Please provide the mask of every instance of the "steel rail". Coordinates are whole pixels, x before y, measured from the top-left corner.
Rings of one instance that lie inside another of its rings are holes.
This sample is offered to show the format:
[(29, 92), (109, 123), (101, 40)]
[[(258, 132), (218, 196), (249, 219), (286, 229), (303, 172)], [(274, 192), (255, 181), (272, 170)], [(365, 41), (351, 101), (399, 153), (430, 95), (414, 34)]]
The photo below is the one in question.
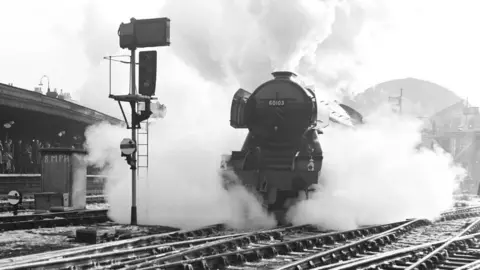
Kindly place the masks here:
[[(480, 238), (480, 233), (476, 233), (468, 235), (462, 235), (471, 232), (471, 229), (478, 230), (480, 226), (480, 219), (479, 219), (453, 237), (444, 240), (427, 243), (392, 251), (385, 252), (372, 255), (352, 261), (346, 262), (339, 266), (334, 268), (323, 267), (314, 269), (334, 269), (338, 270), (355, 269), (362, 267), (367, 267), (372, 265), (376, 265), (384, 263), (390, 264), (391, 260), (407, 262), (405, 261), (417, 260), (412, 264), (406, 266), (406, 269), (413, 269), (422, 266), (422, 270), (427, 265), (431, 265), (439, 261), (439, 259), (446, 255), (438, 253), (446, 252), (445, 248), (454, 243), (474, 238)], [(417, 253), (424, 250), (428, 255), (420, 259)]]
[(133, 247), (153, 245), (160, 242), (164, 243), (187, 240), (192, 237), (198, 237), (207, 236), (225, 230), (225, 224), (217, 224), (203, 227), (189, 230), (178, 230), (171, 232), (156, 234), (111, 242), (73, 248), (37, 254), (34, 254), (9, 258), (0, 260), (0, 268), (25, 262), (37, 262), (47, 260), (53, 260), (65, 257), (70, 257), (89, 254), (106, 252), (121, 249), (129, 249)]
[[(41, 254), (35, 254), (22, 256), (0, 260), (0, 267), (25, 262), (38, 262), (46, 260), (51, 260), (77, 256), (81, 254), (105, 253), (124, 248), (128, 249), (133, 247), (155, 245), (155, 242), (178, 240), (185, 239), (185, 234), (189, 234), (195, 237), (199, 235), (193, 232), (197, 231), (201, 235), (210, 234), (204, 230), (216, 230), (211, 228), (213, 228), (224, 225), (215, 225), (190, 231), (181, 231), (164, 233), (160, 234), (129, 239), (83, 247), (74, 248), (50, 252), (46, 252)], [(480, 207), (470, 207), (452, 211), (446, 212), (442, 215), (445, 216), (449, 219), (461, 218), (477, 214), (475, 210), (480, 208)], [(182, 233), (184, 238), (181, 237)]]
[(334, 253), (339, 253), (343, 251), (350, 252), (351, 255), (354, 255), (355, 249), (364, 244), (368, 243), (369, 241), (377, 239), (381, 237), (383, 238), (387, 238), (393, 233), (403, 233), (415, 227), (430, 223), (426, 220), (422, 219), (414, 219), (398, 227), (393, 228), (386, 231), (363, 239), (340, 247), (334, 249), (319, 253), (313, 255), (303, 259), (283, 266), (276, 270), (299, 269), (307, 269), (312, 268), (319, 265), (324, 265), (330, 261), (335, 263), (337, 259)]
[(0, 216), (0, 226), (2, 223), (15, 222), (27, 221), (47, 219), (58, 217), (65, 218), (72, 216), (75, 216), (80, 214), (97, 213), (107, 214), (108, 210), (106, 209), (100, 209), (98, 210), (76, 210), (61, 212), (51, 212), (36, 214), (25, 215), (9, 216)]
[(466, 234), (470, 234), (473, 231), (478, 231), (480, 228), (480, 218), (479, 218), (462, 231), (453, 237), (451, 238), (442, 245), (428, 254), (428, 255), (424, 257), (412, 265), (407, 268), (406, 270), (412, 270), (429, 260), (434, 256), (441, 252), (442, 251), (448, 246), (454, 242), (462, 236)]
[[(200, 248), (196, 250), (189, 250), (184, 253), (168, 257), (163, 257), (148, 261), (142, 264), (132, 265), (126, 269), (184, 269), (185, 266), (189, 269), (209, 269), (210, 265), (215, 265), (216, 269), (220, 266), (226, 267), (228, 265), (241, 265), (247, 261), (257, 261), (264, 257), (272, 258), (280, 254), (284, 254), (300, 252), (306, 247), (321, 248), (325, 243), (330, 244), (337, 242), (345, 242), (352, 239), (364, 237), (367, 234), (378, 234), (378, 230), (382, 232), (389, 230), (393, 227), (403, 226), (406, 222), (398, 222), (394, 223), (386, 224), (346, 231), (326, 233), (321, 233), (309, 236), (271, 244), (260, 244), (251, 248), (239, 249), (239, 246), (231, 246), (223, 244), (215, 249), (213, 254), (205, 250), (205, 248)], [(254, 239), (247, 239), (246, 244), (256, 243), (258, 238)], [(230, 242), (246, 239), (245, 238), (233, 239)], [(330, 249), (330, 246), (325, 247)]]
[[(86, 203), (88, 204), (103, 203), (107, 202), (106, 200), (106, 196), (104, 195), (89, 195), (91, 196), (86, 196)], [(26, 199), (28, 200), (23, 200), (21, 205), (19, 205), (19, 210), (31, 210), (35, 209), (35, 200), (33, 199)], [(8, 212), (13, 210), (12, 206), (6, 201), (0, 201), (0, 212)]]
[(130, 258), (133, 256), (143, 255), (160, 254), (164, 256), (174, 254), (179, 252), (178, 248), (188, 249), (192, 247), (192, 245), (198, 245), (206, 243), (234, 237), (241, 235), (246, 233), (239, 233), (241, 234), (226, 235), (202, 238), (191, 240), (168, 243), (151, 246), (128, 249), (116, 250), (104, 253), (93, 254), (75, 257), (69, 257), (61, 259), (36, 262), (12, 265), (0, 269), (4, 270), (15, 269), (30, 269), (34, 268), (49, 269), (58, 269), (71, 268), (72, 266), (83, 269), (88, 267), (95, 268), (101, 267), (106, 264), (110, 265), (114, 265), (123, 261), (119, 257), (126, 256), (123, 258)]
[[(420, 250), (427, 250), (433, 246), (439, 246), (443, 244), (449, 240), (447, 239), (438, 241), (405, 248), (387, 252), (383, 253), (379, 253), (369, 256), (365, 258), (360, 258), (354, 261), (349, 261), (343, 262), (342, 266), (336, 267), (322, 267), (314, 268), (313, 270), (335, 269), (336, 270), (357, 269), (361, 267), (368, 267), (375, 264), (379, 264), (383, 261), (398, 258), (401, 256), (404, 256), (410, 259), (416, 256), (414, 253)], [(476, 239), (480, 238), (480, 233), (477, 233), (461, 237), (454, 241), (463, 241), (471, 239)]]
[(48, 228), (60, 226), (77, 225), (86, 224), (101, 223), (110, 221), (107, 214), (108, 210), (101, 209), (103, 210), (86, 210), (67, 212), (32, 215), (25, 215), (6, 217), (0, 218), (0, 231), (6, 231), (21, 230), (39, 228)]
[[(62, 258), (52, 259), (21, 264), (10, 264), (8, 269), (26, 268), (59, 269), (63, 267), (70, 267), (74, 265), (81, 268), (96, 267), (108, 265), (116, 265), (121, 262), (133, 259), (140, 259), (146, 256), (162, 256), (178, 254), (180, 251), (175, 248), (183, 248), (184, 251), (190, 249), (193, 245), (197, 245), (207, 243), (216, 243), (216, 241), (228, 238), (240, 237), (251, 233), (241, 233), (229, 234), (218, 236), (189, 240), (168, 243), (159, 243), (159, 244), (113, 250), (108, 252), (94, 253), (74, 257), (70, 256), (63, 256)], [(268, 233), (273, 234), (288, 230), (304, 230), (312, 227), (311, 226), (305, 225), (297, 226), (285, 227), (269, 230), (261, 230), (254, 233)]]

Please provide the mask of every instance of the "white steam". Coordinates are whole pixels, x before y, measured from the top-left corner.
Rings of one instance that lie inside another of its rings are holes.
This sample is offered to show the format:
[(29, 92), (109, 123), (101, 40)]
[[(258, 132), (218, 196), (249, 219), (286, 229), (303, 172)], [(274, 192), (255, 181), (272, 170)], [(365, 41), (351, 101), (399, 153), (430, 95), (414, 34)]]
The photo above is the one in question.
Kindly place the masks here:
[(385, 8), (382, 3), (372, 4), (367, 0), (337, 1), (301, 0), (297, 1), (281, 0), (262, 1), (252, 0), (239, 0), (229, 1), (215, 0), (204, 2), (192, 0), (179, 1), (169, 0), (161, 10), (162, 16), (169, 16), (172, 21), (172, 50), (184, 61), (196, 69), (204, 79), (221, 84), (228, 84), (231, 80), (240, 82), (244, 89), (250, 89), (270, 78), (269, 74), (274, 70), (289, 70), (297, 72), (314, 82), (319, 90), (332, 90), (355, 78), (355, 69), (359, 65), (356, 40), (362, 33), (363, 26), (366, 22), (379, 19), (378, 13)]
[[(166, 1), (159, 12), (172, 20), (171, 36), (172, 46), (159, 50), (157, 94), (161, 103), (168, 107), (168, 115), (150, 127), (149, 180), (138, 180), (138, 213), (140, 222), (146, 224), (159, 224), (184, 227), (204, 225), (219, 222), (228, 222), (235, 226), (268, 226), (273, 224), (272, 218), (266, 216), (253, 195), (240, 188), (227, 193), (223, 190), (217, 173), (221, 155), (239, 149), (247, 133), (231, 129), (228, 122), (232, 94), (240, 87), (252, 90), (260, 83), (270, 78), (270, 73), (276, 69), (298, 70), (304, 58), (312, 59), (317, 48), (332, 32), (336, 9), (348, 9), (349, 4), (339, 1), (216, 1), (207, 2), (189, 1)], [(111, 208), (110, 214), (116, 221), (129, 222), (130, 212), (130, 174), (128, 166), (120, 156), (119, 143), (122, 137), (130, 137), (129, 133), (118, 128), (104, 125), (90, 128), (86, 135), (91, 163), (99, 165), (109, 164), (107, 192)], [(98, 12), (101, 8), (91, 1), (90, 6), (86, 9), (87, 19), (84, 24), (85, 33), (95, 31), (95, 36), (102, 36), (103, 28), (91, 28), (92, 22), (111, 27), (107, 36), (112, 38), (120, 21), (101, 23), (104, 19)], [(94, 69), (100, 56), (116, 51), (116, 43), (106, 40), (84, 39), (85, 51)], [(109, 111), (113, 110), (113, 101), (99, 99), (98, 95), (92, 95), (93, 85), (105, 80), (92, 76), (85, 85), (89, 88), (81, 98), (88, 106), (90, 98), (97, 109), (111, 103)], [(112, 78), (122, 78), (122, 89), (126, 88), (125, 73)], [(320, 81), (310, 72), (308, 77), (315, 82)], [(313, 66), (315, 61), (309, 61), (308, 66)]]
[[(287, 68), (297, 72), (314, 82), (320, 99), (325, 95), (334, 96), (333, 92), (319, 92), (346, 86), (357, 79), (356, 68), (362, 64), (358, 41), (362, 40), (360, 48), (369, 52), (366, 41), (374, 36), (373, 30), (383, 28), (382, 24), (364, 29), (369, 22), (382, 20), (384, 6), (367, 0), (335, 1), (239, 0), (235, 1), (212, 0), (207, 2), (170, 0), (165, 2), (157, 15), (171, 18), (171, 47), (159, 49), (158, 60), (157, 95), (161, 103), (167, 105), (168, 113), (164, 119), (157, 120), (150, 128), (149, 178), (138, 181), (138, 214), (140, 223), (176, 226), (185, 228), (221, 222), (227, 222), (236, 227), (255, 226), (272, 226), (273, 220), (264, 213), (253, 195), (240, 188), (227, 193), (223, 190), (217, 173), (220, 163), (220, 155), (240, 148), (246, 134), (229, 126), (228, 120), (232, 95), (240, 87), (251, 91), (262, 82), (269, 79), (273, 70)], [(329, 227), (345, 228), (367, 223), (378, 222), (419, 215), (432, 216), (450, 204), (455, 176), (461, 173), (460, 169), (450, 166), (450, 159), (444, 153), (424, 151), (415, 152), (414, 147), (419, 141), (418, 125), (411, 120), (374, 116), (369, 119), (370, 123), (356, 130), (328, 129), (322, 139), (325, 156), (323, 176), (326, 186), (315, 195), (314, 199), (300, 203), (294, 214), (296, 223), (312, 222)], [(127, 223), (130, 217), (130, 172), (126, 163), (120, 156), (119, 145), (121, 138), (131, 136), (124, 128), (102, 125), (91, 127), (86, 134), (90, 161), (99, 166), (109, 163), (107, 193), (111, 208), (110, 215), (117, 221)], [(156, 8), (153, 1), (148, 5), (136, 5), (135, 14), (120, 16), (116, 13), (107, 19), (94, 9), (88, 9), (89, 22), (85, 22), (84, 28), (99, 31), (94, 36), (114, 36), (120, 21), (126, 22), (132, 15), (138, 19), (149, 17)], [(113, 111), (116, 102), (98, 97), (96, 85), (102, 85), (106, 92), (106, 73), (100, 75), (92, 74), (86, 82), (81, 100), (87, 105), (106, 110), (107, 103)], [(98, 39), (85, 39), (84, 48), (93, 70), (101, 68), (94, 60), (107, 53), (113, 54), (119, 50), (116, 43), (103, 39), (98, 47)], [(114, 88), (127, 89), (128, 70), (113, 74)], [(91, 27), (97, 25), (110, 25), (109, 29)]]
[[(224, 222), (234, 227), (269, 227), (275, 225), (275, 220), (267, 216), (254, 196), (242, 188), (238, 187), (228, 192), (222, 189), (219, 173), (221, 155), (241, 147), (245, 133), (230, 127), (228, 121), (231, 96), (214, 85), (193, 74), (192, 70), (178, 62), (172, 60), (173, 66), (161, 68), (165, 78), (162, 82), (163, 90), (159, 94), (161, 102), (167, 105), (168, 113), (165, 118), (156, 120), (149, 128), (149, 172), (148, 179), (138, 179), (137, 184), (138, 219), (141, 224), (161, 225), (188, 228)], [(106, 161), (111, 165), (106, 172), (109, 178), (106, 191), (110, 205), (110, 215), (116, 222), (130, 223), (131, 187), (131, 173), (127, 164), (120, 156), (119, 143), (123, 137), (130, 137), (130, 133), (126, 129), (103, 124), (89, 128), (86, 134), (90, 162), (102, 166)], [(181, 80), (177, 73), (188, 74), (188, 80)], [(138, 138), (138, 143), (144, 143), (146, 138)]]
[[(297, 72), (310, 82), (316, 85), (317, 91), (332, 98), (341, 98), (335, 92), (339, 87), (348, 88), (358, 79), (358, 69), (366, 60), (364, 51), (369, 52), (374, 44), (368, 41), (377, 36), (381, 36), (387, 28), (383, 23), (390, 9), (383, 1), (359, 0), (344, 1), (340, 0), (301, 0), (297, 1), (279, 0), (262, 1), (252, 0), (235, 0), (231, 1), (213, 0), (206, 2), (191, 0), (176, 1), (172, 0), (161, 1), (143, 0), (133, 7), (122, 0), (106, 2), (91, 1), (82, 9), (85, 16), (80, 33), (81, 43), (90, 66), (86, 81), (77, 95), (81, 103), (98, 110), (119, 116), (119, 111), (115, 108), (116, 104), (107, 99), (108, 79), (108, 61), (102, 60), (102, 56), (126, 54), (126, 51), (119, 50), (117, 31), (120, 22), (127, 22), (132, 15), (138, 19), (162, 16), (171, 18), (171, 46), (159, 49), (159, 65), (170, 66), (164, 55), (173, 53), (176, 57), (189, 66), (205, 80), (234, 90), (239, 86), (250, 91), (264, 81), (271, 78), (270, 73), (275, 70), (286, 69)], [(113, 63), (112, 88), (117, 95), (128, 90), (128, 65)], [(111, 5), (119, 6), (111, 13)], [(185, 79), (191, 74), (182, 74)], [(103, 16), (108, 9), (109, 16)], [(159, 90), (163, 83), (158, 82)], [(356, 92), (362, 89), (349, 89)], [(375, 58), (369, 54), (368, 59)], [(104, 94), (99, 93), (102, 88)]]
[(433, 150), (424, 148), (416, 149), (421, 140), (420, 128), (421, 121), (393, 114), (389, 109), (382, 108), (366, 118), (367, 123), (354, 129), (336, 127), (327, 129), (320, 139), (324, 152), (324, 161), (321, 176), (322, 183), (312, 197), (299, 203), (291, 209), (289, 214), (296, 224), (311, 223), (334, 229), (348, 229), (363, 225), (397, 221), (409, 218), (434, 218), (442, 211), (452, 206), (453, 200), (453, 193), (465, 173), (464, 169), (452, 164), (452, 157), (438, 148)]

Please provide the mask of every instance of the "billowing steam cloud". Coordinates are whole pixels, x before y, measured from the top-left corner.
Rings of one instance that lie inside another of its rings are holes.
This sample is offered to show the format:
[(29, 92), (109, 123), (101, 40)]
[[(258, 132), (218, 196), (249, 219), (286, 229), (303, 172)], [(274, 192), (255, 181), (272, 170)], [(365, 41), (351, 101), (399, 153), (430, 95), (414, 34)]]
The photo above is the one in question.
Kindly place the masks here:
[[(314, 1), (302, 0), (298, 1), (278, 0), (265, 1), (247, 0), (224, 1), (216, 0), (201, 2), (191, 0), (177, 1), (169, 0), (161, 2), (143, 0), (131, 9), (130, 5), (122, 5), (120, 1), (115, 2), (118, 8), (107, 17), (103, 15), (109, 8), (108, 0), (103, 5), (92, 0), (84, 10), (85, 14), (81, 35), (85, 53), (93, 71), (79, 94), (81, 102), (102, 111), (118, 114), (112, 102), (107, 102), (106, 95), (98, 95), (101, 88), (104, 92), (108, 87), (107, 62), (101, 58), (109, 54), (126, 54), (118, 49), (118, 39), (116, 32), (119, 22), (126, 22), (133, 16), (140, 18), (163, 16), (171, 18), (171, 33), (172, 47), (159, 49), (159, 62), (163, 67), (171, 65), (163, 55), (173, 53), (206, 80), (222, 86), (226, 89), (236, 89), (240, 84), (244, 89), (251, 90), (260, 83), (270, 78), (270, 74), (273, 70), (286, 69), (298, 72), (309, 82), (313, 83), (322, 94), (335, 98), (338, 87), (347, 88), (358, 79), (357, 68), (365, 61), (364, 51), (365, 41), (383, 33), (386, 28), (382, 23), (388, 11), (386, 3), (366, 0), (340, 0)], [(116, 63), (113, 66), (113, 92), (126, 91), (128, 82), (128, 66)], [(159, 89), (163, 84), (159, 80)]]
[[(228, 193), (222, 190), (217, 171), (220, 164), (220, 155), (240, 148), (245, 132), (234, 130), (228, 125), (229, 108), (233, 92), (241, 87), (251, 91), (260, 83), (269, 78), (271, 70), (287, 68), (299, 72), (317, 85), (318, 95), (335, 95), (332, 91), (320, 91), (348, 85), (355, 77), (355, 69), (361, 59), (356, 49), (357, 36), (363, 35), (362, 26), (380, 13), (382, 6), (368, 5), (371, 1), (293, 1), (283, 0), (261, 1), (178, 1), (170, 0), (159, 10), (158, 15), (172, 18), (172, 47), (159, 49), (157, 92), (160, 102), (166, 104), (168, 111), (166, 118), (158, 120), (150, 129), (149, 177), (138, 181), (138, 202), (139, 222), (146, 224), (160, 224), (186, 228), (220, 222), (227, 222), (236, 227), (253, 226), (272, 226), (273, 220), (264, 213), (253, 195), (240, 188)], [(325, 152), (325, 188), (317, 193), (314, 199), (302, 203), (295, 213), (295, 222), (312, 222), (335, 227), (351, 227), (357, 224), (393, 219), (410, 215), (435, 213), (448, 204), (455, 174), (448, 166), (449, 160), (440, 153), (414, 152), (413, 146), (418, 140), (417, 125), (399, 118), (397, 122), (378, 117), (370, 119), (370, 124), (356, 131), (334, 129), (324, 134), (323, 145)], [(117, 221), (130, 222), (130, 171), (120, 156), (119, 143), (122, 137), (130, 137), (125, 129), (104, 125), (91, 127), (86, 134), (90, 161), (99, 166), (108, 165), (106, 173), (109, 177), (107, 192), (111, 208), (110, 215)], [(106, 73), (101, 78), (94, 76), (84, 85), (90, 89), (82, 100), (86, 105), (95, 104), (97, 109), (105, 109), (104, 103), (115, 104), (93, 93), (93, 86), (107, 80)], [(104, 53), (117, 51), (109, 42), (95, 47), (96, 39), (86, 39), (86, 52), (92, 62)], [(103, 17), (92, 8), (88, 18), (102, 24)], [(110, 22), (109, 35), (116, 32), (118, 23), (129, 19), (124, 16), (114, 23)], [(122, 81), (122, 88), (126, 89), (128, 70), (113, 79)], [(379, 205), (368, 198), (376, 198), (381, 201), (391, 198), (390, 204)], [(343, 211), (345, 217), (340, 217), (328, 209)], [(397, 216), (387, 215), (393, 209), (399, 210)], [(128, 15), (140, 18), (149, 12)], [(417, 213), (407, 212), (414, 208), (418, 209)], [(424, 204), (431, 205), (432, 209), (426, 209)], [(429, 199), (426, 204), (420, 198)], [(100, 31), (104, 28), (93, 28)]]
[[(330, 35), (336, 8), (345, 8), (336, 1), (272, 1), (268, 2), (250, 1), (211, 1), (201, 4), (197, 1), (167, 1), (161, 10), (161, 15), (172, 18), (172, 41), (176, 45), (159, 51), (159, 74), (157, 89), (161, 102), (167, 105), (169, 115), (151, 126), (150, 137), (149, 178), (138, 181), (139, 220), (143, 223), (187, 227), (227, 221), (235, 226), (270, 226), (273, 221), (262, 212), (260, 205), (251, 194), (240, 188), (229, 193), (222, 190), (217, 172), (220, 162), (220, 155), (240, 148), (245, 132), (233, 130), (228, 124), (229, 108), (233, 92), (240, 86), (252, 90), (258, 83), (269, 78), (273, 69), (286, 69), (297, 70), (303, 58), (313, 56), (318, 45)], [(108, 164), (107, 174), (110, 178), (107, 187), (108, 198), (111, 206), (110, 215), (118, 221), (128, 222), (130, 214), (130, 175), (127, 164), (120, 158), (118, 144), (122, 137), (130, 136), (119, 128), (103, 125), (90, 128), (87, 134), (87, 145), (92, 163), (102, 166)], [(95, 62), (101, 55), (114, 51), (113, 44), (103, 39), (87, 38), (85, 50), (94, 68), (98, 68)], [(98, 7), (88, 6), (84, 34), (94, 32), (93, 37), (102, 35), (103, 28), (92, 28), (91, 24), (111, 25), (111, 32), (115, 34), (112, 23), (102, 24)], [(103, 103), (112, 101), (101, 101), (90, 83), (98, 84), (99, 80), (92, 77), (86, 84), (91, 89), (82, 96), (84, 102), (93, 97), (95, 105), (104, 107)], [(125, 83), (125, 72), (122, 77), (116, 75)]]
[(433, 150), (417, 147), (421, 140), (420, 132), (421, 121), (392, 114), (389, 109), (382, 109), (367, 117), (367, 124), (354, 129), (347, 129), (338, 127), (326, 130), (321, 139), (325, 157), (321, 179), (323, 185), (307, 200), (302, 201), (291, 210), (290, 214), (296, 224), (311, 223), (334, 229), (348, 229), (363, 225), (397, 221), (407, 218), (434, 218), (442, 211), (452, 206), (453, 192), (465, 174), (464, 169), (452, 164), (451, 156), (437, 148)]
[[(165, 76), (162, 102), (167, 104), (168, 113), (165, 118), (157, 120), (149, 126), (149, 172), (148, 179), (138, 179), (138, 221), (143, 224), (159, 224), (185, 228), (225, 222), (235, 227), (256, 226), (267, 227), (275, 225), (275, 220), (267, 216), (254, 196), (239, 187), (227, 192), (222, 189), (221, 179), (218, 173), (220, 166), (221, 154), (240, 148), (245, 134), (234, 130), (228, 125), (228, 114), (231, 96), (216, 86), (195, 75), (190, 68), (175, 60), (169, 59), (173, 65), (163, 70)], [(87, 132), (87, 146), (92, 163), (102, 166), (107, 160), (109, 167), (105, 173), (109, 176), (107, 191), (111, 209), (110, 214), (116, 221), (128, 223), (130, 219), (131, 191), (131, 174), (126, 163), (120, 156), (119, 143), (122, 137), (130, 137), (126, 129), (103, 125), (91, 127)], [(188, 80), (182, 80), (174, 73), (188, 74)], [(139, 143), (145, 143), (145, 137), (137, 139)]]
[(171, 38), (177, 42), (172, 48), (179, 57), (197, 69), (205, 79), (223, 84), (233, 79), (239, 81), (245, 89), (252, 88), (268, 78), (270, 71), (277, 69), (299, 71), (322, 90), (327, 86), (330, 90), (352, 80), (359, 59), (356, 50), (356, 39), (361, 33), (362, 25), (374, 19), (379, 19), (378, 10), (384, 8), (382, 4), (368, 5), (369, 1), (310, 1), (306, 0), (294, 1), (283, 0), (261, 1), (225, 1), (217, 0), (206, 3), (195, 1), (168, 1), (162, 10), (162, 14), (171, 17), (175, 24)]

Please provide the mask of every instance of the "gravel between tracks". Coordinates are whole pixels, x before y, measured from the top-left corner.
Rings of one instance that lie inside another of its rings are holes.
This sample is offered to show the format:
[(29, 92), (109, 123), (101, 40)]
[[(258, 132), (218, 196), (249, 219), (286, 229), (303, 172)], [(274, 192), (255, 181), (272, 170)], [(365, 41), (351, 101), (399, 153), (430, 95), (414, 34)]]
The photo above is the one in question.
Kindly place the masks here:
[(105, 238), (114, 237), (115, 232), (122, 230), (126, 230), (137, 235), (146, 235), (171, 231), (173, 229), (157, 227), (150, 227), (123, 225), (108, 223), (85, 226), (74, 226), (51, 228), (42, 228), (30, 230), (21, 230), (4, 232), (0, 233), (0, 259), (39, 253), (82, 246), (87, 246), (88, 244), (75, 242), (75, 233), (77, 229), (88, 228), (96, 228), (103, 234)]
[[(186, 241), (196, 239), (202, 239), (206, 237), (219, 237), (242, 233), (251, 232), (251, 230), (237, 230), (226, 228), (221, 225), (217, 225), (191, 230), (179, 230), (172, 228), (156, 226), (136, 226), (122, 225), (100, 224), (96, 227), (105, 231), (113, 231), (116, 229), (128, 230), (130, 232), (136, 233), (135, 237), (126, 237), (119, 241), (94, 245), (94, 249), (84, 244), (74, 243), (72, 237), (75, 229), (82, 228), (81, 226), (75, 227), (70, 227), (73, 232), (64, 232), (59, 242), (62, 242), (62, 238), (70, 241), (69, 245), (56, 248), (64, 250), (59, 253), (40, 253), (54, 250), (46, 247), (34, 252), (28, 252), (24, 254), (9, 255), (7, 259), (0, 259), (0, 268), (15, 261), (20, 262), (38, 261), (38, 258), (56, 258), (62, 258), (61, 254), (72, 253), (66, 257), (72, 256), (91, 255), (100, 252), (100, 250), (107, 251), (116, 251), (121, 249), (130, 250), (136, 245), (132, 243), (137, 243), (140, 247), (146, 245), (147, 243), (162, 242), (166, 244), (173, 241)], [(82, 248), (80, 252), (68, 249), (73, 247)], [(38, 246), (40, 247), (49, 240), (40, 242)], [(25, 257), (13, 257), (26, 254), (30, 255)], [(15, 237), (12, 238), (10, 242), (14, 242)], [(57, 238), (59, 233), (56, 230)], [(115, 246), (119, 244), (123, 247)], [(17, 241), (16, 245), (20, 245)], [(42, 236), (45, 237), (45, 232)], [(90, 252), (86, 251), (87, 248)]]
[[(75, 232), (77, 229), (86, 228), (86, 226), (67, 226), (69, 227), (45, 228), (0, 232), (0, 259), (31, 254), (76, 247), (81, 246), (85, 246), (86, 244), (74, 242)], [(144, 232), (144, 234), (149, 234), (148, 229), (141, 227), (134, 227), (127, 225), (113, 225), (109, 223), (107, 224), (98, 224), (92, 226), (103, 230), (107, 233), (120, 229), (126, 229), (131, 230), (134, 232)], [(102, 204), (91, 204), (87, 205), (87, 209), (91, 210), (104, 209), (108, 209), (108, 204)], [(18, 215), (27, 215), (34, 214), (34, 211), (19, 211)], [(0, 212), (0, 216), (13, 216), (12, 212)]]
[[(0, 259), (44, 252), (82, 246), (87, 244), (77, 243), (73, 241), (76, 229), (87, 227), (85, 226), (72, 226), (70, 227), (63, 227), (13, 231), (0, 233)], [(430, 226), (417, 228), (406, 234), (400, 237), (396, 243), (381, 248), (381, 252), (411, 246), (417, 243), (422, 242), (444, 239), (450, 237), (467, 225), (475, 218), (469, 218), (467, 219), (440, 222)], [(130, 230), (140, 232), (145, 235), (160, 232), (158, 228), (142, 227), (124, 225), (98, 224), (97, 227), (110, 233), (116, 229)], [(108, 204), (88, 204), (87, 209), (103, 209), (108, 207)], [(20, 212), (19, 214), (34, 213), (32, 212)], [(0, 213), (1, 215), (12, 214), (10, 213)], [(170, 231), (165, 228), (164, 232)], [(96, 226), (87, 226), (90, 228)], [(223, 232), (226, 234), (232, 232)]]

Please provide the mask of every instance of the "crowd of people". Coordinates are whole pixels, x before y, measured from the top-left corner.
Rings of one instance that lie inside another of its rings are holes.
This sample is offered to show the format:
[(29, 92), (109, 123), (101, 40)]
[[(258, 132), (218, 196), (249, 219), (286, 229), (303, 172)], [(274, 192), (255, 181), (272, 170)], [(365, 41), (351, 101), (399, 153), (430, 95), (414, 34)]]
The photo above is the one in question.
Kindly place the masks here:
[(7, 139), (3, 141), (0, 140), (0, 156), (2, 157), (0, 163), (0, 173), (4, 174), (7, 173), (40, 173), (40, 154), (39, 149), (51, 147), (49, 142), (41, 142), (35, 139), (28, 141), (16, 140), (15, 142), (11, 139)]
[[(14, 173), (21, 174), (27, 174), (32, 173), (34, 174), (41, 173), (41, 161), (40, 148), (60, 147), (60, 143), (55, 143), (52, 145), (47, 141), (42, 142), (41, 140), (33, 139), (28, 141), (19, 139), (14, 141), (8, 137), (6, 140), (0, 140), (0, 174), (10, 174)], [(77, 144), (71, 148), (81, 148), (81, 145)]]

